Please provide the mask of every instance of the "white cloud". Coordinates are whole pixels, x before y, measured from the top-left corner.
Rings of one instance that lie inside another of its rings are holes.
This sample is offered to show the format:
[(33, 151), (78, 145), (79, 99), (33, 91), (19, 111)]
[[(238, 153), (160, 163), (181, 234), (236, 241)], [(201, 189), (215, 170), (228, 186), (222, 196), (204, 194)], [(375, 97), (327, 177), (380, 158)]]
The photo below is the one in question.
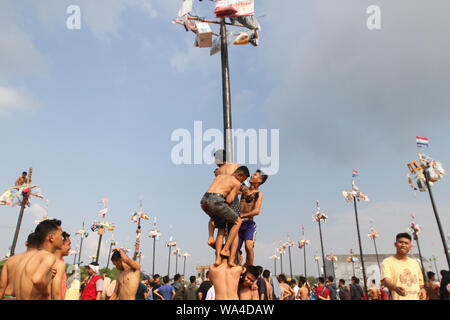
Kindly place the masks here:
[(20, 110), (26, 110), (36, 106), (37, 104), (36, 99), (31, 96), (25, 89), (19, 88), (0, 87), (0, 115), (8, 114), (10, 111), (19, 109)]
[(0, 5), (0, 82), (4, 81), (12, 77), (16, 77), (24, 75), (41, 75), (46, 72), (47, 66), (46, 58), (37, 50), (32, 38), (19, 27), (16, 22), (17, 16), (17, 12), (11, 8), (10, 3), (2, 1)]

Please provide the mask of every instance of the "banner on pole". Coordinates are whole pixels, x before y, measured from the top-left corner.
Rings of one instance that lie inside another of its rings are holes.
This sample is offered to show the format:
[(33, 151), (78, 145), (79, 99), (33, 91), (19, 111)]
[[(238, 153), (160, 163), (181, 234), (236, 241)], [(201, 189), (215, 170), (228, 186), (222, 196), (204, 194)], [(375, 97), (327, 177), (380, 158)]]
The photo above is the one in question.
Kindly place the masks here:
[(215, 9), (214, 14), (215, 12), (217, 18), (231, 17), (248, 16), (254, 15), (254, 0), (217, 0)]

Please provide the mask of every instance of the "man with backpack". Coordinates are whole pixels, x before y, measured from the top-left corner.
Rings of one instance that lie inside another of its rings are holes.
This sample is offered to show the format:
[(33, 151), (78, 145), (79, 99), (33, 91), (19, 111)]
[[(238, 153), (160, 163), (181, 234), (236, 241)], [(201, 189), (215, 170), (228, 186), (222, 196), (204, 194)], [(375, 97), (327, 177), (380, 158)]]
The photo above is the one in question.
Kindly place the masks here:
[(351, 296), (352, 300), (363, 300), (364, 294), (363, 290), (359, 284), (359, 280), (357, 277), (353, 276), (351, 279), (352, 285), (351, 283), (350, 288)]
[(342, 300), (352, 300), (351, 295), (349, 288), (345, 285), (345, 281), (344, 279), (340, 279), (339, 282), (339, 299)]

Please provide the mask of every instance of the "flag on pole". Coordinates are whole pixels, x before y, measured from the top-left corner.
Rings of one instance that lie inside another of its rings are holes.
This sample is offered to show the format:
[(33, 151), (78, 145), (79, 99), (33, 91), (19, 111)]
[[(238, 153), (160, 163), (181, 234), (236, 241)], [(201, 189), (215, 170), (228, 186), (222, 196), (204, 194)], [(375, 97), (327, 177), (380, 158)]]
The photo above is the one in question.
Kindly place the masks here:
[(352, 178), (356, 177), (358, 175), (358, 171), (354, 170), (352, 172)]
[(429, 145), (429, 139), (426, 137), (416, 136), (416, 139), (417, 147), (428, 147)]

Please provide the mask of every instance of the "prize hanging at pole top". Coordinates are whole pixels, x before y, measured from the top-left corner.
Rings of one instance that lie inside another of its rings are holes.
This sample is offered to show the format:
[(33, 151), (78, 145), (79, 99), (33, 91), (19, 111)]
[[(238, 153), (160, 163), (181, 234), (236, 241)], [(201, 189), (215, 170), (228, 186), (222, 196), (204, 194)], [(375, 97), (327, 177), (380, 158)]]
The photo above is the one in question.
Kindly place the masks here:
[[(424, 174), (427, 174), (431, 186), (436, 182), (442, 179), (445, 173), (442, 164), (438, 161), (433, 160), (433, 159), (425, 154), (418, 152), (419, 163), (415, 160), (414, 160), (407, 164), (407, 166), (410, 172), (408, 175), (408, 182), (411, 187), (414, 191), (418, 190), (421, 192), (427, 192), (427, 188)], [(425, 137), (416, 136), (416, 141), (417, 147), (429, 147), (429, 139)]]
[[(216, 0), (214, 13), (217, 18), (223, 19), (227, 18), (231, 21), (225, 23), (228, 25), (249, 29), (244, 32), (227, 32), (226, 37), (227, 44), (242, 45), (251, 44), (255, 47), (259, 45), (259, 32), (261, 28), (255, 16), (254, 0)], [(178, 24), (183, 26), (187, 32), (191, 31), (196, 35), (194, 43), (194, 47), (205, 48), (211, 48), (210, 55), (213, 55), (221, 51), (221, 38), (211, 30), (210, 24), (220, 24), (220, 21), (207, 20), (191, 14), (194, 9), (193, 0), (184, 0), (178, 13), (178, 18), (172, 21), (173, 24)]]

